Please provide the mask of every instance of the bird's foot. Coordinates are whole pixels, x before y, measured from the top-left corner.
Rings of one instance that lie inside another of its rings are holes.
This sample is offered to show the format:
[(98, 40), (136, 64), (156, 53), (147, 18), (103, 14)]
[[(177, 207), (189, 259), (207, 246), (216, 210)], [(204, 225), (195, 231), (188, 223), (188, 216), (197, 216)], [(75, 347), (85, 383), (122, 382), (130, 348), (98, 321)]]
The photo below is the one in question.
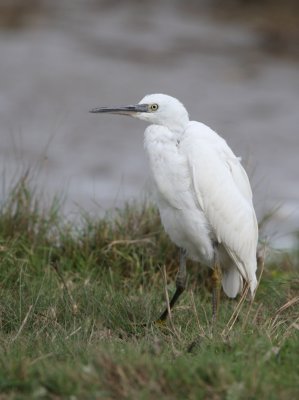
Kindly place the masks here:
[(161, 329), (166, 327), (167, 321), (166, 323), (166, 319), (157, 318), (159, 319), (150, 322), (144, 323), (137, 323), (133, 324), (135, 327), (144, 328), (152, 326), (156, 327)]
[(158, 327), (159, 328), (165, 328), (166, 324), (166, 319), (162, 319), (160, 318), (158, 319), (153, 322), (154, 326)]

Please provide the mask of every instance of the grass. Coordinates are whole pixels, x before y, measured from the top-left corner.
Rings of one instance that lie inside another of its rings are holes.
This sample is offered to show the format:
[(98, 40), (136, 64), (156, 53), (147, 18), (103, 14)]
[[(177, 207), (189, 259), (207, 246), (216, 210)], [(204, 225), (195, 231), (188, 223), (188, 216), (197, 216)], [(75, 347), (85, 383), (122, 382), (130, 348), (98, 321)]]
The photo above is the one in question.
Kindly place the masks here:
[[(160, 328), (150, 323), (159, 315), (165, 305), (165, 288), (169, 294), (173, 293), (178, 253), (162, 230), (156, 210), (150, 206), (130, 205), (110, 216), (98, 220), (83, 214), (80, 223), (71, 225), (61, 217), (56, 201), (48, 211), (44, 210), (28, 184), (28, 178), (24, 177), (17, 183), (1, 206), (0, 215), (0, 399), (155, 399), (159, 397), (165, 399), (282, 399), (299, 398), (299, 289), (298, 254), (281, 254), (264, 265), (260, 286), (253, 304), (244, 299), (230, 300), (223, 296), (217, 326), (211, 327), (211, 297), (207, 269), (192, 263), (188, 264), (189, 280), (188, 287), (166, 325)], [(168, 281), (164, 281), (164, 267)]]

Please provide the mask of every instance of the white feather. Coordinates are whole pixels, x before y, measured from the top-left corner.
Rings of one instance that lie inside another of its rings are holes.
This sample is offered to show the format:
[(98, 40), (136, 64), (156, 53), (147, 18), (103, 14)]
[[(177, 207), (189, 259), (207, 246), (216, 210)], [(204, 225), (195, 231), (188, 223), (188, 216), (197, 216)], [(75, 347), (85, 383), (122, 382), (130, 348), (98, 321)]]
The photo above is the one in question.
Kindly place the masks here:
[(235, 298), (242, 290), (243, 286), (243, 279), (237, 268), (233, 265), (232, 266), (222, 272), (222, 285), (223, 289), (227, 296), (231, 298)]
[[(258, 236), (258, 227), (252, 201), (252, 192), (247, 175), (240, 162), (222, 137), (202, 123), (187, 120), (185, 108), (176, 100), (164, 95), (151, 95), (144, 98), (141, 103), (159, 103), (159, 113), (155, 114), (154, 125), (149, 126), (145, 132), (145, 147), (149, 156), (150, 165), (157, 195), (157, 200), (162, 222), (171, 239), (179, 246), (185, 248), (189, 257), (203, 262), (212, 267), (214, 260), (213, 241), (218, 241), (219, 255), (223, 272), (222, 284), (225, 292), (229, 297), (235, 297), (243, 287), (242, 277), (250, 284), (252, 296), (256, 288), (256, 251)], [(151, 114), (144, 116), (140, 114), (141, 119), (151, 120)]]
[(234, 298), (242, 289), (243, 279), (249, 283), (252, 295), (256, 288), (256, 251), (258, 235), (257, 223), (252, 201), (252, 193), (249, 181), (240, 161), (220, 136), (202, 123), (189, 121), (189, 116), (184, 106), (175, 98), (162, 94), (146, 95), (138, 105), (95, 109), (91, 112), (107, 112), (127, 114), (152, 124), (145, 130), (145, 148), (148, 153), (161, 219), (166, 231), (177, 246), (185, 249), (190, 258), (201, 261), (213, 268), (216, 258), (219, 258), (223, 274), (222, 283), (225, 294)]
[(252, 202), (252, 193), (247, 175), (237, 158), (222, 138), (205, 125), (197, 122), (191, 122), (185, 131), (181, 143), (181, 152), (185, 154), (189, 163), (189, 167), (192, 172), (192, 183), (198, 203), (198, 207), (202, 209), (218, 242), (223, 245), (245, 280), (250, 283), (250, 287), (253, 295), (256, 285), (256, 251), (258, 235), (257, 222)]

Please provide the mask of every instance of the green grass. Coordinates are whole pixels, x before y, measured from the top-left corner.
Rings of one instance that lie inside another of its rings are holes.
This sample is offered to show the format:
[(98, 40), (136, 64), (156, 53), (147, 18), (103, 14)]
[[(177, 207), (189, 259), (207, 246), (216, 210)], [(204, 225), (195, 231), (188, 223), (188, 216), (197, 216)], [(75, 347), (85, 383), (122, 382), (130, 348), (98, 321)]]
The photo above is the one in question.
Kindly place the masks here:
[[(83, 214), (80, 223), (72, 224), (62, 219), (56, 201), (50, 210), (44, 211), (33, 191), (28, 188), (27, 178), (22, 178), (1, 205), (0, 217), (0, 399), (157, 399), (287, 399), (299, 397), (299, 302), (298, 254), (281, 254), (265, 264), (259, 289), (253, 304), (246, 300), (230, 300), (223, 296), (217, 325), (211, 328), (211, 296), (207, 269), (192, 263), (188, 264), (189, 279), (188, 288), (173, 311), (171, 320), (162, 328), (149, 323), (159, 315), (165, 305), (165, 286), (169, 293), (173, 293), (178, 253), (162, 230), (157, 212), (153, 207), (132, 205), (102, 219), (95, 219)], [(163, 265), (167, 273), (167, 284), (163, 277)]]

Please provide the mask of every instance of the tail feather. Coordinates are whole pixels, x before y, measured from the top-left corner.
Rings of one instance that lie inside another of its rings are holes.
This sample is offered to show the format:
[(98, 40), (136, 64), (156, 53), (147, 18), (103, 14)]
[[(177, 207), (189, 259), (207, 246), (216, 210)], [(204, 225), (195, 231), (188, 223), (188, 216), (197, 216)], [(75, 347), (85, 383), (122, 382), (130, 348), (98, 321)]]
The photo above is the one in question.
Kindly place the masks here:
[(256, 276), (254, 273), (253, 276), (249, 283), (250, 290), (252, 299), (254, 298), (256, 290), (258, 283), (256, 277)]
[(222, 286), (225, 293), (228, 297), (233, 298), (234, 298), (242, 291), (243, 287), (243, 279), (236, 266), (233, 265), (227, 269), (224, 270), (222, 274)]
[[(243, 278), (237, 267), (234, 264), (227, 269), (224, 270), (222, 274), (222, 285), (223, 289), (227, 296), (231, 298), (235, 298), (242, 291), (243, 287)], [(254, 298), (255, 293), (257, 285), (257, 279), (254, 273), (252, 279), (250, 279), (249, 283), (251, 298)]]

